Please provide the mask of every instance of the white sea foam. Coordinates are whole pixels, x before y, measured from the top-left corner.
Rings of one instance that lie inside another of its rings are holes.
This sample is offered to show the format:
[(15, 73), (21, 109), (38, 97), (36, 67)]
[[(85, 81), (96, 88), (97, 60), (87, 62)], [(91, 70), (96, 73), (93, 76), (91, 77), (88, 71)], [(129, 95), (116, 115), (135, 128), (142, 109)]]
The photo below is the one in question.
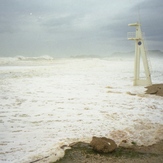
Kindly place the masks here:
[[(0, 118), (0, 162), (4, 163), (13, 162), (28, 162), (40, 159), (40, 162), (48, 162), (56, 160), (64, 155), (64, 149), (59, 147), (70, 144), (75, 141), (83, 141), (90, 142), (92, 136), (104, 136), (112, 138), (119, 144), (126, 139), (128, 143), (135, 142), (139, 145), (150, 145), (162, 139), (163, 139), (163, 98), (158, 96), (144, 94), (145, 88), (140, 86), (136, 87), (132, 87), (133, 71), (133, 60), (124, 58), (119, 60), (106, 58), (104, 59), (93, 58), (87, 59), (48, 59), (44, 62), (36, 60), (21, 59), (19, 57), (15, 58), (0, 58)], [(162, 60), (151, 60), (153, 72), (152, 77), (154, 83), (162, 83), (163, 79), (163, 67)]]
[(32, 61), (36, 61), (39, 60), (37, 61), (44, 60), (53, 60), (54, 58), (50, 56), (46, 55), (45, 56), (35, 57), (27, 57), (21, 56), (17, 56), (15, 57), (19, 60), (27, 60), (28, 62), (28, 60)]
[(25, 66), (40, 65), (40, 64), (43, 65), (50, 64), (51, 61), (52, 63), (55, 59), (53, 57), (46, 55), (45, 56), (35, 57), (26, 57), (22, 56), (10, 57), (0, 57), (0, 66)]

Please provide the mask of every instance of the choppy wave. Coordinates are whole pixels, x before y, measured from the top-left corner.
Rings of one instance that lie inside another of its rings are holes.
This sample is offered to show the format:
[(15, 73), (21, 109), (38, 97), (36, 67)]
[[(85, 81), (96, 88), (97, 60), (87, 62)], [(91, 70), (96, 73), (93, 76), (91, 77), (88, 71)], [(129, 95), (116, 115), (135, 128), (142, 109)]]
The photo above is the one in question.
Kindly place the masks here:
[(54, 58), (50, 56), (46, 55), (42, 56), (36, 57), (30, 57), (18, 56), (14, 57), (17, 58), (18, 60), (29, 61), (35, 61), (39, 60), (37, 61), (44, 60), (53, 60)]
[(41, 63), (40, 62), (44, 63), (42, 62), (53, 61), (55, 60), (53, 57), (46, 55), (45, 56), (33, 57), (18, 56), (12, 57), (0, 57), (0, 66), (15, 65), (24, 65), (31, 64), (29, 65), (36, 64), (37, 62)]

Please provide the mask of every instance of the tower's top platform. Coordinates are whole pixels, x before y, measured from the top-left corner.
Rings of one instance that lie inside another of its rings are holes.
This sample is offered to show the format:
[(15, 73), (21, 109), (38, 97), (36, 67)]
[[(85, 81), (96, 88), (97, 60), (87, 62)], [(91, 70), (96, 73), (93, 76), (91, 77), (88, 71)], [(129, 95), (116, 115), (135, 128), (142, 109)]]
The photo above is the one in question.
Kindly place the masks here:
[(139, 26), (141, 24), (137, 23), (130, 23), (132, 24), (128, 24), (128, 26)]

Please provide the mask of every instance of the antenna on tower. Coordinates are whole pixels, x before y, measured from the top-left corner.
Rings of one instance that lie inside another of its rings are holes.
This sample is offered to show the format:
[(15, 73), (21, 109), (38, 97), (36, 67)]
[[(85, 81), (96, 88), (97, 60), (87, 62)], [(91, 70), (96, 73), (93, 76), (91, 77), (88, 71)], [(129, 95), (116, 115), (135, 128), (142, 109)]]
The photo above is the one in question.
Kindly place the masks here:
[(138, 22), (141, 23), (140, 16), (140, 5), (138, 5)]

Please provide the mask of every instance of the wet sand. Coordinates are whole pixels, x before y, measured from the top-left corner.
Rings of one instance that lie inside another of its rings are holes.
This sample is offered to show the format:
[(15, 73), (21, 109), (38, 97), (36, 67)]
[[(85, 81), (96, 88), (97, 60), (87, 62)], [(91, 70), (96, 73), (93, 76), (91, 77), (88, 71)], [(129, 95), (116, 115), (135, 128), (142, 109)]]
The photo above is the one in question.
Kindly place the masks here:
[(120, 147), (117, 148), (114, 152), (106, 154), (101, 154), (94, 151), (93, 150), (91, 146), (87, 143), (79, 142), (73, 145), (71, 149), (66, 150), (65, 155), (62, 159), (56, 162), (57, 163), (139, 163), (162, 163), (163, 161), (163, 141), (161, 141), (154, 145), (145, 147), (146, 146), (141, 146), (141, 147), (134, 145), (128, 148)]
[(163, 84), (154, 84), (152, 85), (144, 88), (147, 88), (146, 93), (147, 94), (155, 95), (162, 96), (163, 96)]

